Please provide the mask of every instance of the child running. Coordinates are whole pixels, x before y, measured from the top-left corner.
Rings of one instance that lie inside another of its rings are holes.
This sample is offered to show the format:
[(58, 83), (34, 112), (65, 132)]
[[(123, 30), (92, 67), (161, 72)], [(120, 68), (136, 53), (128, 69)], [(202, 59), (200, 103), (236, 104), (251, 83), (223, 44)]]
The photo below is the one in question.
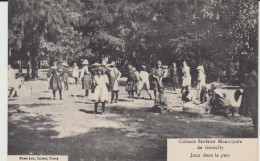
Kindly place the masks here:
[(138, 100), (141, 93), (141, 90), (146, 90), (146, 91), (148, 94), (150, 98), (151, 99), (152, 99), (151, 94), (149, 91), (150, 89), (149, 74), (146, 69), (146, 66), (142, 65), (141, 68), (141, 70), (139, 76), (140, 80), (138, 82)]

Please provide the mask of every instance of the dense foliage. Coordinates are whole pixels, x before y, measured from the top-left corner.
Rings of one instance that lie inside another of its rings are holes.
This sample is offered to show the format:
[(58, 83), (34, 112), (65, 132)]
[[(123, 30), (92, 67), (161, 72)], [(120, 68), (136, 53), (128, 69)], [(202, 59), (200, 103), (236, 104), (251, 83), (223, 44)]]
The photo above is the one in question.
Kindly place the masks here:
[(247, 60), (257, 56), (258, 1), (254, 0), (138, 0), (28, 0), (11, 0), (9, 3), (9, 47), (13, 53), (10, 57), (10, 61), (22, 58), (24, 62), (31, 61), (43, 58), (58, 59), (66, 61), (70, 64), (76, 61), (80, 63), (82, 59), (87, 58), (92, 62), (97, 61), (104, 56), (108, 56), (117, 62), (119, 68), (123, 68), (130, 63), (138, 67), (142, 64), (144, 64), (151, 68), (154, 62), (158, 59), (162, 60), (163, 64), (168, 65), (175, 60), (180, 67), (183, 59), (187, 60), (192, 69), (191, 74), (196, 75), (196, 67), (200, 64), (204, 64), (208, 78), (211, 81), (221, 78), (223, 81), (232, 83), (241, 82), (241, 77), (245, 72), (245, 68)]

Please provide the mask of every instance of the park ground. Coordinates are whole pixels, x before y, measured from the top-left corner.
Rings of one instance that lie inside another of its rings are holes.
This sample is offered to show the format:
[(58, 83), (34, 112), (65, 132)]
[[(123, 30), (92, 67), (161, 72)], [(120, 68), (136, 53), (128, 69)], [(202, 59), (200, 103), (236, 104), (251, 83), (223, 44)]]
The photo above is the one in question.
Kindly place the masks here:
[[(94, 103), (91, 101), (92, 93), (89, 98), (80, 97), (84, 92), (79, 85), (70, 85), (69, 90), (63, 91), (63, 100), (52, 100), (52, 93), (47, 87), (46, 70), (40, 70), (39, 76), (39, 80), (25, 82), (20, 91), (19, 97), (13, 97), (8, 99), (8, 155), (68, 155), (70, 161), (105, 161), (107, 160), (120, 161), (124, 160), (135, 161), (145, 160), (150, 161), (162, 161), (166, 160), (167, 154), (167, 138), (247, 138), (254, 137), (251, 118), (237, 115), (230, 118), (208, 114), (196, 114), (184, 113), (180, 107), (181, 101), (180, 89), (176, 93), (167, 88), (166, 93), (170, 99), (170, 111), (162, 114), (157, 114), (152, 112), (153, 101), (148, 99), (148, 96), (144, 90), (140, 99), (129, 99), (123, 87), (120, 87), (119, 102), (112, 104), (106, 104), (106, 113), (102, 115), (100, 114), (93, 115)], [(239, 102), (235, 102), (233, 96), (235, 89), (227, 89), (223, 90), (236, 108), (239, 106)], [(102, 111), (100, 106), (99, 111)]]

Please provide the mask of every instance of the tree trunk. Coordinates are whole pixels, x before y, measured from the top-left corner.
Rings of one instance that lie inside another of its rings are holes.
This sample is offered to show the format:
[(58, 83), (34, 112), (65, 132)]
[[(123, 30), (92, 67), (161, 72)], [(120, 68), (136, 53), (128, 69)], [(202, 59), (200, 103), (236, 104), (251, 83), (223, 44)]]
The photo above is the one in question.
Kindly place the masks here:
[(22, 58), (21, 54), (22, 55), (20, 51), (20, 55), (19, 66), (19, 73), (21, 76), (22, 72), (22, 61), (21, 56)]

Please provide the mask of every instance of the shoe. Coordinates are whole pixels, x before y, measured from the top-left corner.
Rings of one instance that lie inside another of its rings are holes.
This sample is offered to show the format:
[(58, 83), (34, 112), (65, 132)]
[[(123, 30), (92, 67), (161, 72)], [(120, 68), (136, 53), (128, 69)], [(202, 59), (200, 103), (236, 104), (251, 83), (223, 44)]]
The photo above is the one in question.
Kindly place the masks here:
[(119, 100), (115, 100), (115, 103), (119, 102), (117, 101)]
[(63, 100), (63, 98), (60, 98), (60, 100)]

